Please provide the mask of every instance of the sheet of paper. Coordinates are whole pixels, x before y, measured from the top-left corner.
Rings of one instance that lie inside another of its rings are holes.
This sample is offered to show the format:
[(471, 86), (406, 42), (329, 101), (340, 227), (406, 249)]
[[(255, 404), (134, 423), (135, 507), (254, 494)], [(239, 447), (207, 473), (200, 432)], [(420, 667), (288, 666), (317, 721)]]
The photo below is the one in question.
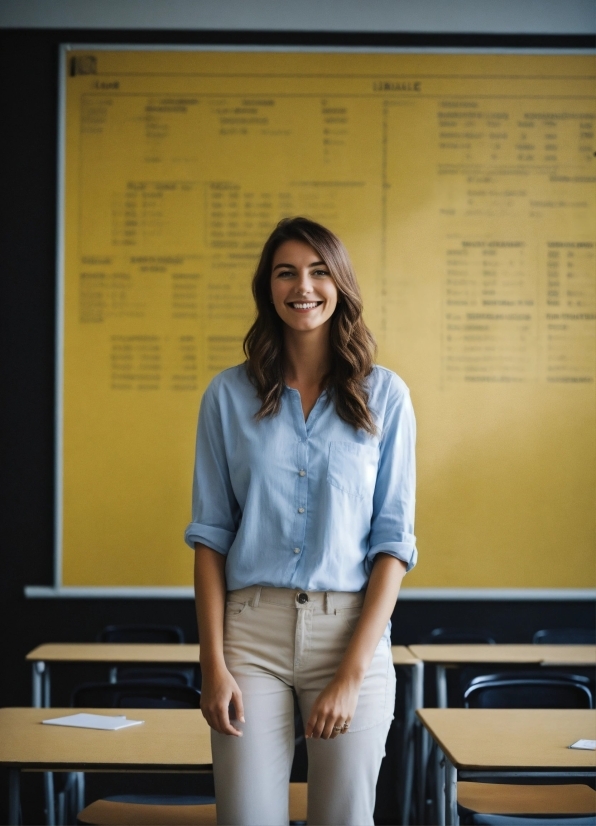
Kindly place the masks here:
[(596, 740), (586, 739), (580, 739), (574, 743), (569, 746), (569, 748), (576, 749), (592, 750), (596, 750)]
[(78, 713), (73, 715), (58, 718), (54, 718), (42, 721), (44, 724), (73, 727), (77, 727), (107, 730), (114, 730), (142, 724), (145, 721), (139, 720), (128, 720), (125, 715), (119, 716), (113, 716), (85, 713)]

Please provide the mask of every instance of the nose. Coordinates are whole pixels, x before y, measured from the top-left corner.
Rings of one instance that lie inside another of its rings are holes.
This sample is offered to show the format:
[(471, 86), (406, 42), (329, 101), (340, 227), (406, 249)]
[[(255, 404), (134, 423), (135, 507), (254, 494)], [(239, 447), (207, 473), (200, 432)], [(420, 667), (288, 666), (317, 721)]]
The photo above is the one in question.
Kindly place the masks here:
[(306, 295), (313, 291), (313, 287), (312, 282), (309, 271), (302, 271), (299, 275), (299, 280), (297, 286), (297, 292), (301, 295)]

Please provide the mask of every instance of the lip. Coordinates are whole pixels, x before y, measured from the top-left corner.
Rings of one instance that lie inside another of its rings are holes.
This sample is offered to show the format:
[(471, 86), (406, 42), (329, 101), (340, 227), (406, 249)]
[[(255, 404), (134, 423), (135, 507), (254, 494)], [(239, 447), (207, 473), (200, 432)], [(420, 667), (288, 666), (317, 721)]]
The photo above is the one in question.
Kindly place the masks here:
[[(298, 313), (305, 314), (311, 312), (319, 307), (324, 303), (322, 300), (300, 301), (296, 300), (291, 302), (286, 302), (286, 306), (290, 308), (293, 311)], [(294, 306), (296, 304), (314, 304), (314, 306), (309, 307), (305, 308), (301, 308)]]

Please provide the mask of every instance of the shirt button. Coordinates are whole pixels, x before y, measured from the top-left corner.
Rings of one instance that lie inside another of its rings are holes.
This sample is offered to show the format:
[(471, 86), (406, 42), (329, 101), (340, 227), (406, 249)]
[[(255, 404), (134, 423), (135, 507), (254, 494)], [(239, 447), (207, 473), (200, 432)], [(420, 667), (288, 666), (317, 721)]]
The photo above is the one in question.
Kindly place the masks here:
[(296, 548), (298, 547), (294, 548), (294, 552), (295, 554), (299, 554), (300, 552), (300, 548)]
[(300, 469), (299, 471), (299, 475), (300, 477), (304, 477), (306, 475), (306, 471), (304, 469)]
[(299, 508), (298, 509), (298, 513), (303, 514), (305, 511), (306, 510), (302, 507), (301, 507)]

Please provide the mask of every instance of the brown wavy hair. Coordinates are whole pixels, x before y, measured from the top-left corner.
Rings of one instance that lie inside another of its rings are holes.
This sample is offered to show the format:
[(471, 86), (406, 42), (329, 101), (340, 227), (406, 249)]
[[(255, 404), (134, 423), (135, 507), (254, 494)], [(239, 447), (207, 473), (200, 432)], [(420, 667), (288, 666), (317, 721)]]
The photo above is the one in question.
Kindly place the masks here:
[(320, 224), (303, 217), (294, 217), (281, 220), (265, 243), (252, 283), (252, 290), (256, 306), (257, 318), (244, 339), (247, 372), (262, 404), (256, 418), (261, 419), (279, 412), (284, 385), (284, 325), (271, 301), (271, 276), (274, 255), (279, 246), (290, 239), (308, 244), (313, 248), (327, 267), (338, 291), (338, 304), (331, 319), (330, 337), (331, 351), (331, 367), (326, 380), (326, 388), (334, 402), (338, 415), (355, 428), (375, 435), (376, 428), (368, 403), (369, 396), (365, 379), (372, 371), (376, 346), (373, 336), (363, 321), (361, 295), (347, 251), (338, 237)]

